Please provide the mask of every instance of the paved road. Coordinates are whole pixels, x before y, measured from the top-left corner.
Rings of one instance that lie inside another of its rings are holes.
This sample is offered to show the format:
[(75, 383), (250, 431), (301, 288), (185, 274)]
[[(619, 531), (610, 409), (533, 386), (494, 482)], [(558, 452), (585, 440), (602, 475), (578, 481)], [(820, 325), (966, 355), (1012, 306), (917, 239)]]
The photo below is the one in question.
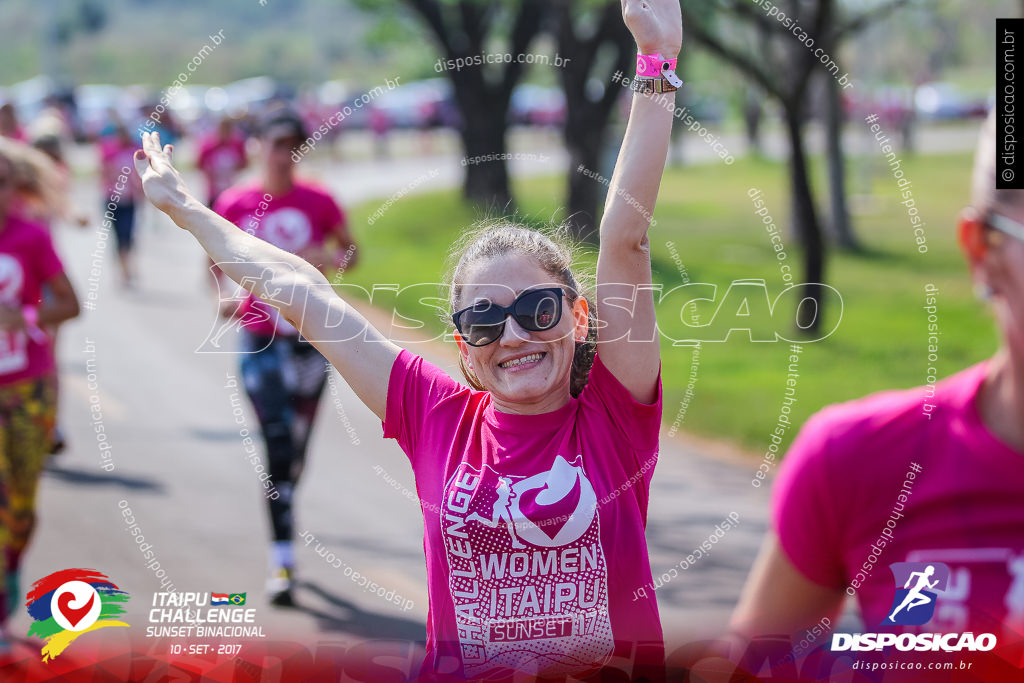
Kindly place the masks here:
[[(40, 527), (24, 568), (26, 582), (66, 567), (94, 567), (106, 572), (133, 596), (126, 619), (142, 631), (153, 592), (161, 589), (160, 578), (145, 563), (122, 516), (122, 506), (129, 507), (165, 575), (177, 591), (248, 592), (268, 636), (295, 640), (365, 638), (423, 639), (427, 603), (419, 508), (408, 492), (415, 490), (407, 460), (394, 442), (382, 440), (380, 423), (336, 375), (326, 393), (298, 501), (297, 528), (313, 535), (348, 566), (401, 597), (406, 610), (369, 592), (309, 549), (299, 546), (300, 610), (271, 609), (263, 599), (268, 523), (256, 474), (248, 461), (238, 430), (257, 426), (242, 393), (242, 425), (236, 423), (232, 405), (232, 377), (238, 375), (236, 355), (194, 353), (213, 323), (215, 308), (205, 280), (203, 255), (191, 237), (155, 213), (149, 213), (139, 237), (142, 287), (130, 293), (118, 290), (110, 249), (93, 265), (96, 230), (60, 229), (58, 245), (81, 296), (85, 298), (94, 265), (101, 271), (94, 309), (62, 328), (59, 343), (63, 395), (60, 419), (72, 446), (45, 473), (39, 495)], [(754, 465), (706, 457), (687, 441), (665, 437), (654, 480), (648, 534), (655, 575), (668, 570), (699, 546), (732, 511), (739, 514), (740, 524), (715, 545), (712, 553), (657, 590), (668, 639), (681, 641), (724, 624), (765, 528), (766, 491), (749, 485)], [(387, 176), (368, 162), (331, 179), (350, 202), (388, 194), (376, 178)], [(456, 375), (454, 350), (436, 345), (418, 345), (415, 350)], [(96, 439), (90, 404), (98, 407), (110, 448), (107, 469)], [(390, 173), (395, 190), (430, 162)], [(92, 183), (80, 183), (78, 199), (90, 207), (96, 195)], [(14, 618), (14, 631), (24, 633), (29, 619), (22, 611)]]

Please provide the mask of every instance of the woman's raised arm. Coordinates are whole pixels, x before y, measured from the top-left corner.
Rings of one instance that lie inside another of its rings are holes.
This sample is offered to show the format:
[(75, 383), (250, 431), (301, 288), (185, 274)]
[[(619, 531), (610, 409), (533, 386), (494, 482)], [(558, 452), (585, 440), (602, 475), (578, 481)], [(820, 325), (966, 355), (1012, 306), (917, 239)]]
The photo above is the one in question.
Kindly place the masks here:
[[(656, 381), (660, 365), (659, 342), (655, 314), (648, 232), (666, 160), (675, 106), (672, 94), (635, 94), (626, 132), (610, 185), (600, 229), (600, 248), (597, 270), (598, 315), (601, 323), (598, 333), (598, 351), (604, 364), (639, 402), (650, 403), (656, 399)], [(623, 18), (637, 43), (639, 55), (659, 54), (666, 60), (675, 60), (681, 46), (682, 28), (679, 0), (623, 0)]]
[(240, 229), (205, 206), (192, 195), (171, 162), (171, 145), (161, 147), (158, 133), (143, 133), (143, 150), (135, 154), (136, 169), (142, 179), (143, 190), (152, 204), (165, 213), (180, 227), (190, 232), (227, 276), (274, 307), (333, 364), (359, 397), (380, 419), (384, 420), (388, 382), (393, 363), (400, 350), (335, 293), (327, 279), (311, 264)]

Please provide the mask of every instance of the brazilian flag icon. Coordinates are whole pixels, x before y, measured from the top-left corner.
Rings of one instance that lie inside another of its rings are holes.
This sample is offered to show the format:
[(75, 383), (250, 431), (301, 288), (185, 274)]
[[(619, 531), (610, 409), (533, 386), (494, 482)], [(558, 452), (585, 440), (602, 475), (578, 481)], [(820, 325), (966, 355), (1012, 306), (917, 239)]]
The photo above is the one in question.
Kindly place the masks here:
[(233, 605), (240, 606), (245, 605), (246, 601), (246, 597), (247, 593), (242, 593), (238, 594), (229, 594), (228, 598), (229, 602)]

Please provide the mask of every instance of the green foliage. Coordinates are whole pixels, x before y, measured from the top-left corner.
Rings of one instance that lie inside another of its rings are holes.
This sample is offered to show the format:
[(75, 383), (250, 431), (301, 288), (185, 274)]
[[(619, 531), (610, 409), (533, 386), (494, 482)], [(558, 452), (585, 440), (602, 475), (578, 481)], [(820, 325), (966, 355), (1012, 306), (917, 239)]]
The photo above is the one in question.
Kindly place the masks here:
[[(375, 78), (382, 69), (387, 76), (406, 75), (391, 59), (378, 60), (361, 41), (372, 21), (349, 3), (335, 0), (270, 0), (263, 6), (255, 0), (147, 0), (54, 0), (55, 14), (45, 11), (51, 4), (30, 0), (4, 0), (0, 5), (0, 23), (5, 59), (0, 60), (0, 84), (9, 84), (39, 75), (47, 45), (46, 36), (55, 33), (64, 47), (56, 62), (73, 83), (148, 84), (158, 88), (170, 83), (214, 32), (224, 28), (226, 43), (195, 73), (194, 83), (220, 84), (255, 75), (266, 75), (298, 83), (367, 74)], [(431, 59), (431, 46), (421, 44), (420, 59)]]
[[(829, 280), (844, 298), (843, 316), (835, 333), (824, 341), (806, 345), (801, 357), (793, 422), (797, 425), (826, 404), (848, 400), (874, 391), (923, 385), (927, 366), (924, 285), (929, 282), (938, 286), (941, 329), (939, 376), (948, 375), (991, 354), (996, 346), (994, 328), (982, 306), (975, 301), (955, 240), (955, 216), (967, 199), (970, 162), (968, 155), (943, 155), (904, 161), (907, 177), (913, 178), (916, 201), (928, 218), (928, 254), (916, 253), (908, 220), (890, 176), (877, 163), (873, 173), (863, 169), (877, 160), (857, 162), (861, 172), (871, 176), (857, 226), (869, 250), (861, 255), (836, 255), (829, 264)], [(667, 242), (672, 242), (690, 282), (717, 283), (720, 297), (734, 279), (764, 279), (772, 299), (783, 289), (780, 271), (767, 234), (746, 193), (748, 188), (760, 188), (779, 229), (786, 232), (788, 205), (783, 173), (778, 164), (744, 159), (729, 167), (718, 164), (667, 171), (651, 235), (654, 281), (668, 289), (683, 282)], [(750, 342), (744, 333), (735, 333), (725, 342), (702, 344), (693, 395), (679, 428), (756, 449), (764, 448), (779, 411), (785, 385), (789, 344)], [(344, 279), (370, 288), (375, 283), (408, 284), (439, 281), (448, 246), (475, 217), (453, 191), (412, 197), (394, 205), (370, 228), (364, 219), (378, 208), (376, 202), (354, 208), (352, 216), (361, 249), (361, 264)], [(676, 423), (691, 374), (694, 351), (662, 341), (665, 424)], [(561, 218), (564, 177), (518, 180), (515, 190), (529, 222)], [(671, 336), (687, 331), (679, 310), (668, 301), (659, 308), (659, 326)], [(436, 332), (442, 328), (433, 309), (399, 300), (400, 314), (424, 321)], [(788, 259), (791, 264), (800, 258), (793, 237), (784, 235)], [(836, 307), (826, 313), (829, 329), (836, 323)], [(754, 324), (761, 331), (767, 323), (763, 317)], [(593, 254), (583, 260), (592, 268)]]
[[(229, 40), (214, 58), (206, 61), (195, 82), (219, 84), (258, 74), (302, 82), (341, 78), (371, 81), (398, 75), (406, 79), (435, 75), (431, 67), (439, 55), (424, 25), (403, 0), (269, 0), (262, 6), (255, 0), (75, 0), (3, 0), (0, 4), (0, 38), (4, 57), (0, 62), (0, 84), (10, 84), (39, 75), (50, 31), (57, 31), (67, 50), (59, 62), (74, 83), (150, 84), (157, 88), (169, 83), (211, 34), (223, 28)], [(855, 78), (905, 83), (925, 77), (949, 78), (984, 95), (991, 86), (993, 69), (992, 17), (1016, 15), (1018, 0), (995, 0), (985, 3), (940, 0), (912, 3), (903, 20), (883, 22), (852, 42), (839, 57)], [(684, 39), (684, 51), (689, 51), (688, 80), (702, 90), (725, 96), (743, 80), (734, 71), (695, 49), (691, 31)], [(686, 7), (697, 9), (695, 2), (708, 2), (707, 11), (699, 14), (721, 25), (719, 4), (710, 0), (686, 0)], [(551, 75), (544, 69), (529, 69), (528, 79), (551, 82)], [(577, 0), (577, 12), (601, 4), (605, 0)], [(860, 10), (865, 3), (851, 3), (852, 10)], [(503, 6), (515, 5), (511, 0), (500, 0)], [(497, 0), (478, 0), (492, 6)], [(273, 52), (263, 47), (275, 43)]]

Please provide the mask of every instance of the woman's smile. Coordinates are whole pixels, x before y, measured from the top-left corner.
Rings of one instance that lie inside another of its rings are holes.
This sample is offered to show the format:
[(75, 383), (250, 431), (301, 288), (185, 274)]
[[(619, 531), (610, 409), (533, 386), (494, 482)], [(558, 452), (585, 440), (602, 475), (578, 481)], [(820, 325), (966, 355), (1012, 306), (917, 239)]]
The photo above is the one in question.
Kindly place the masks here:
[(531, 352), (516, 355), (498, 363), (498, 367), (507, 372), (516, 373), (523, 372), (539, 365), (547, 356), (547, 352)]

